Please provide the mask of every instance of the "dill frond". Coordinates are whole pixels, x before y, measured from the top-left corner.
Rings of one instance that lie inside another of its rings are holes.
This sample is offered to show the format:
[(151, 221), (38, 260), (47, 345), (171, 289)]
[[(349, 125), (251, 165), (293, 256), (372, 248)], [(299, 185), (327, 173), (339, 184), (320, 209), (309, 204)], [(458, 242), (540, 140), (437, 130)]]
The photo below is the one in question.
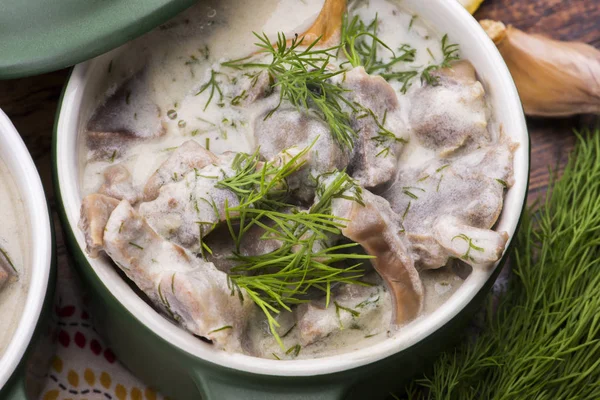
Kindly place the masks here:
[[(286, 177), (298, 170), (307, 148), (282, 165), (272, 161), (261, 166), (257, 152), (253, 155), (240, 155), (234, 159), (235, 176), (223, 179), (217, 184), (234, 192), (239, 197), (239, 206), (225, 208), (226, 220), (230, 233), (236, 244), (237, 250), (233, 255), (234, 265), (229, 276), (230, 288), (233, 294), (245, 291), (250, 299), (263, 311), (273, 335), (283, 349), (283, 343), (277, 331), (279, 324), (276, 317), (282, 310), (291, 311), (292, 306), (307, 301), (305, 296), (311, 291), (322, 291), (329, 300), (331, 284), (335, 283), (364, 284), (360, 280), (364, 274), (362, 262), (373, 257), (349, 252), (359, 245), (355, 243), (330, 245), (330, 238), (341, 234), (341, 229), (346, 225), (344, 220), (331, 214), (331, 206), (333, 198), (345, 198), (362, 203), (360, 187), (343, 171), (324, 175), (318, 178), (317, 200), (309, 210), (298, 210), (295, 206), (285, 203), (287, 191)], [(240, 253), (239, 247), (244, 234), (254, 225), (264, 229), (261, 239), (278, 241), (281, 245), (278, 249), (266, 254), (248, 256)]]
[[(388, 70), (396, 64), (403, 62), (414, 62), (417, 50), (407, 44), (403, 44), (398, 50), (398, 55), (384, 42), (377, 36), (378, 32), (378, 15), (368, 25), (357, 16), (355, 16), (350, 20), (348, 14), (345, 14), (342, 25), (341, 38), (341, 44), (340, 48), (343, 52), (349, 63), (354, 67), (363, 66), (366, 72), (370, 74), (374, 74), (381, 70)], [(378, 58), (378, 50), (379, 46), (391, 54), (391, 59), (385, 63)]]
[(209, 97), (206, 102), (203, 110), (206, 111), (206, 110), (212, 101), (215, 94), (218, 94), (219, 98), (219, 102), (223, 102), (223, 95), (222, 90), (220, 86), (220, 82), (217, 80), (217, 76), (221, 74), (221, 73), (211, 69), (209, 79), (206, 83), (202, 85), (196, 95), (197, 96), (201, 94), (207, 90), (210, 89)]
[(248, 68), (262, 69), (267, 71), (271, 77), (273, 89), (279, 88), (280, 98), (279, 104), (266, 115), (265, 119), (269, 118), (281, 105), (285, 101), (289, 102), (299, 110), (303, 110), (314, 114), (327, 124), (334, 138), (340, 145), (351, 149), (358, 134), (351, 126), (351, 118), (346, 108), (354, 111), (354, 106), (342, 95), (347, 91), (330, 80), (336, 76), (342, 74), (344, 70), (331, 71), (328, 67), (331, 60), (340, 46), (323, 49), (317, 48), (320, 38), (311, 43), (304, 43), (304, 37), (294, 37), (288, 45), (287, 37), (282, 33), (278, 33), (277, 43), (273, 44), (265, 34), (260, 35), (254, 32), (259, 41), (255, 44), (261, 51), (261, 55), (269, 54), (272, 58), (270, 63), (253, 62), (254, 56), (247, 57), (222, 63), (222, 66), (240, 70)]

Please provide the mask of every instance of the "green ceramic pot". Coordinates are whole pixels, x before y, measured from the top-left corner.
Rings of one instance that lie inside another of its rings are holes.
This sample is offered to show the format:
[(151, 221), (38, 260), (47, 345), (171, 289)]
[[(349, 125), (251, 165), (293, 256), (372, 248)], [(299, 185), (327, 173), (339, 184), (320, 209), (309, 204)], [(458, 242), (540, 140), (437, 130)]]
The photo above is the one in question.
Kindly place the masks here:
[[(81, 203), (79, 167), (79, 134), (105, 88), (102, 82), (104, 73), (115, 53), (110, 53), (75, 67), (66, 87), (56, 121), (54, 143), (54, 175), (61, 215), (69, 246), (77, 261), (78, 268), (90, 291), (96, 325), (124, 364), (142, 379), (168, 395), (180, 400), (204, 398), (208, 400), (237, 399), (378, 399), (401, 387), (405, 381), (427, 366), (440, 350), (456, 340), (466, 321), (494, 281), (506, 256), (494, 268), (475, 270), (452, 297), (433, 313), (406, 326), (392, 337), (366, 348), (340, 355), (310, 360), (277, 361), (219, 351), (164, 319), (139, 297), (106, 260), (86, 257), (83, 234), (77, 228)], [(456, 2), (444, 0), (405, 0), (404, 4), (442, 32), (446, 32), (460, 45), (463, 56), (473, 63), (486, 89), (493, 112), (491, 123), (520, 145), (515, 154), (515, 185), (507, 192), (503, 211), (498, 223), (498, 229), (514, 237), (525, 202), (529, 169), (529, 141), (521, 105), (515, 86), (499, 53), (475, 20)]]
[(24, 221), (23, 228), (30, 239), (31, 246), (29, 250), (27, 267), (31, 273), (28, 284), (28, 292), (20, 320), (8, 346), (0, 357), (0, 399), (15, 400), (37, 399), (46, 374), (53, 351), (53, 328), (49, 318), (51, 310), (55, 284), (55, 263), (53, 231), (43, 188), (35, 166), (28, 151), (16, 130), (4, 113), (0, 110), (0, 157), (6, 165), (16, 185), (24, 206), (25, 213), (22, 217)]
[(75, 0), (60, 0), (41, 6), (39, 0), (1, 0), (0, 5), (0, 26), (2, 30), (0, 37), (0, 79), (9, 79), (47, 72), (67, 67), (86, 60), (112, 49), (139, 35), (152, 29), (169, 18), (193, 4), (196, 0), (120, 0), (116, 1), (92, 0), (83, 1)]

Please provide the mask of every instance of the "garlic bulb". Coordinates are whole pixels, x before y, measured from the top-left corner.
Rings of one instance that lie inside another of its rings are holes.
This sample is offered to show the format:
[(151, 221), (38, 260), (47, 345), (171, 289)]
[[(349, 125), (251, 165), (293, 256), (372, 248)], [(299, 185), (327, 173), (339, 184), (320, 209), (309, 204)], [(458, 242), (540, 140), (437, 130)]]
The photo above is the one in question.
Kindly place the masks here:
[(600, 51), (585, 43), (557, 41), (538, 35), (525, 33), (511, 26), (506, 27), (503, 23), (489, 20), (481, 20), (480, 24), (496, 44), (506, 63), (515, 82), (527, 115), (559, 117), (585, 113), (600, 113)]

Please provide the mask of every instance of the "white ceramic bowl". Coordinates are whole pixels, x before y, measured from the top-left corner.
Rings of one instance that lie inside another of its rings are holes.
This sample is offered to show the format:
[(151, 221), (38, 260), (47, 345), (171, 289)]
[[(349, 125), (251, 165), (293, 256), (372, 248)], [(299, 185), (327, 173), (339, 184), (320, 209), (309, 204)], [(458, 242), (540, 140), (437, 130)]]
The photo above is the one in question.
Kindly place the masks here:
[[(434, 332), (453, 318), (468, 304), (493, 274), (494, 270), (475, 270), (453, 296), (430, 316), (418, 320), (405, 327), (393, 337), (372, 346), (341, 355), (313, 360), (280, 361), (256, 358), (241, 354), (228, 354), (216, 349), (170, 323), (150, 308), (117, 273), (111, 265), (101, 259), (87, 258), (87, 262), (104, 285), (119, 302), (144, 325), (159, 336), (184, 352), (224, 367), (260, 374), (283, 376), (310, 376), (333, 373), (372, 363), (412, 346)], [(431, 23), (439, 32), (447, 32), (452, 41), (460, 44), (462, 55), (473, 63), (484, 86), (493, 109), (495, 124), (501, 125), (506, 135), (519, 144), (514, 160), (515, 184), (506, 194), (504, 208), (497, 226), (497, 230), (509, 232), (511, 240), (518, 224), (526, 196), (529, 168), (529, 139), (520, 101), (515, 86), (507, 68), (496, 48), (478, 24), (455, 0), (404, 0), (403, 4)], [(81, 203), (78, 149), (79, 133), (101, 93), (99, 89), (109, 62), (117, 54), (112, 52), (75, 67), (65, 91), (56, 129), (56, 143), (57, 177), (67, 222), (73, 232), (78, 245), (81, 249), (85, 248), (84, 236), (77, 228)]]
[(28, 292), (22, 316), (10, 342), (3, 355), (0, 356), (0, 389), (2, 389), (19, 365), (31, 343), (33, 334), (40, 317), (48, 291), (53, 288), (48, 285), (51, 274), (52, 254), (52, 244), (51, 225), (45, 196), (41, 181), (32, 159), (20, 136), (7, 116), (0, 109), (0, 158), (6, 165), (15, 183), (24, 206), (23, 227), (28, 230), (27, 234), (31, 240), (29, 259), (30, 279), (28, 283)]

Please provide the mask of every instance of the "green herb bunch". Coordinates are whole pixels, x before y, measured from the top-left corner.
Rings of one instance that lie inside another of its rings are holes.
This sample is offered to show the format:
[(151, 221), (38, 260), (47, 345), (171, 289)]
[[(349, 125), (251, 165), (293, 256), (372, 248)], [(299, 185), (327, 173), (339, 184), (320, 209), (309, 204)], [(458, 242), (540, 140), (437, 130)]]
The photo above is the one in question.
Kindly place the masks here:
[(250, 68), (257, 68), (267, 70), (273, 82), (273, 88), (280, 88), (280, 103), (266, 115), (266, 120), (286, 101), (301, 110), (308, 112), (312, 111), (328, 125), (335, 140), (341, 145), (351, 149), (357, 136), (357, 132), (352, 128), (350, 116), (343, 106), (353, 110), (355, 106), (343, 96), (345, 90), (337, 84), (332, 82), (332, 78), (343, 73), (344, 69), (330, 70), (330, 60), (334, 58), (339, 46), (323, 49), (317, 48), (320, 38), (311, 43), (304, 43), (304, 38), (296, 36), (289, 43), (284, 33), (278, 33), (277, 43), (272, 44), (266, 34), (261, 35), (254, 33), (259, 41), (255, 44), (262, 52), (272, 56), (271, 63), (262, 63), (252, 62), (255, 56), (224, 62), (223, 66), (237, 69)]
[[(362, 203), (360, 187), (344, 172), (337, 172), (324, 184), (319, 184), (317, 193), (318, 199), (310, 209), (305, 211), (285, 202), (287, 187), (286, 178), (301, 167), (309, 147), (282, 164), (271, 162), (262, 165), (257, 154), (240, 156), (235, 160), (236, 174), (220, 181), (218, 185), (233, 191), (239, 198), (239, 206), (226, 207), (226, 222), (237, 249), (232, 256), (237, 265), (232, 269), (229, 279), (232, 294), (244, 292), (265, 314), (271, 331), (282, 348), (283, 343), (276, 330), (279, 326), (276, 317), (282, 310), (291, 311), (291, 306), (308, 301), (305, 295), (314, 290), (323, 292), (328, 305), (330, 298), (332, 285), (338, 283), (363, 284), (359, 279), (363, 276), (362, 260), (372, 258), (368, 255), (352, 253), (348, 250), (357, 247), (356, 243), (332, 245), (331, 239), (340, 235), (345, 221), (332, 214), (331, 203), (334, 198), (345, 198)], [(252, 256), (242, 255), (239, 250), (244, 235), (254, 226), (258, 226), (264, 230), (261, 240), (275, 240), (282, 244), (278, 249), (270, 253)]]
[(585, 131), (580, 134), (576, 149), (561, 179), (554, 181), (551, 192), (542, 206), (525, 213), (516, 242), (512, 262), (513, 279), (494, 312), (491, 298), (483, 332), (474, 342), (464, 344), (457, 349), (443, 354), (435, 364), (432, 371), (409, 387), (405, 397), (411, 399), (535, 399), (539, 400), (600, 399), (600, 162), (600, 130), (595, 132)]

